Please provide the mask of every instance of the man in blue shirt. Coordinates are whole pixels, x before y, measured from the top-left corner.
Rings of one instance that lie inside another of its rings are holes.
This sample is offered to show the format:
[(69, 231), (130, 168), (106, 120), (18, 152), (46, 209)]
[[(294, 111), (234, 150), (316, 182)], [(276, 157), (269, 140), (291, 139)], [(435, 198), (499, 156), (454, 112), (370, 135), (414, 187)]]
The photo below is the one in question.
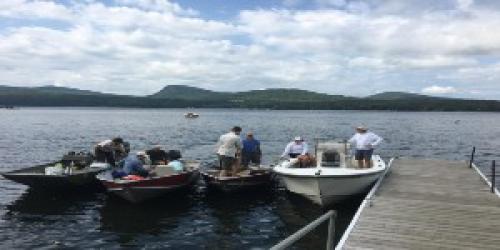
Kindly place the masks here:
[(243, 140), (242, 157), (242, 165), (246, 167), (248, 167), (249, 163), (254, 163), (252, 164), (260, 165), (261, 161), (261, 157), (262, 155), (260, 147), (260, 141), (254, 138), (252, 132), (248, 132), (245, 140)]
[(131, 154), (121, 161), (119, 164), (122, 168), (121, 170), (115, 171), (112, 174), (114, 178), (120, 178), (129, 175), (136, 175), (144, 177), (147, 177), (150, 173), (143, 167), (147, 156), (146, 153), (141, 151), (142, 152), (139, 152), (135, 155)]

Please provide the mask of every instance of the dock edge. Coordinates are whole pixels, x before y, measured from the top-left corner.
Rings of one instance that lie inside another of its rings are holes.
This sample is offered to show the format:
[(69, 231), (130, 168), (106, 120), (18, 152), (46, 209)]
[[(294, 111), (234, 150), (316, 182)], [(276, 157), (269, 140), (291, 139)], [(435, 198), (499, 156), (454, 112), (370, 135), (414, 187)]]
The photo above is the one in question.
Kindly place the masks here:
[(377, 181), (368, 194), (367, 194), (362, 202), (358, 208), (356, 213), (350, 223), (346, 230), (344, 232), (341, 238), (335, 248), (335, 250), (342, 250), (351, 232), (359, 219), (360, 216), (362, 212), (366, 206), (371, 204), (373, 196), (375, 196), (376, 193), (385, 177), (389, 172), (391, 170), (392, 164), (392, 162), (398, 157), (394, 157), (389, 160), (389, 162), (387, 168), (384, 173)]

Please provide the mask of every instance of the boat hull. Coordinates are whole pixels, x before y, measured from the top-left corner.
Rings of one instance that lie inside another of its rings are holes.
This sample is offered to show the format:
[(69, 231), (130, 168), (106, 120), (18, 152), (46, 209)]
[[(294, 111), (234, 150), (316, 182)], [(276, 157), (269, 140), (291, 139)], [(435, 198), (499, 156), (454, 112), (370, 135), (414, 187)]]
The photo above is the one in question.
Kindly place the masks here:
[(369, 175), (349, 176), (309, 177), (281, 176), (281, 177), (287, 190), (302, 196), (321, 206), (326, 206), (344, 201), (353, 196), (366, 192), (373, 183), (379, 178), (381, 173), (376, 173)]
[(113, 180), (109, 180), (101, 179), (101, 183), (105, 186), (108, 192), (133, 203), (137, 203), (159, 197), (169, 193), (183, 190), (193, 186), (199, 178), (199, 171), (190, 171), (172, 175), (137, 181), (131, 181), (117, 182)]
[(316, 167), (306, 168), (286, 167), (282, 164), (277, 166), (273, 170), (282, 180), (287, 190), (293, 193), (303, 196), (317, 204), (324, 206), (339, 203), (352, 197), (366, 192), (369, 188), (385, 171), (385, 163), (377, 154), (372, 157), (373, 167), (364, 169), (352, 167), (348, 168), (344, 167)]
[(260, 189), (265, 188), (271, 186), (272, 180), (271, 175), (273, 174), (269, 171), (265, 172), (250, 175), (234, 177), (219, 177), (215, 174), (212, 173), (202, 172), (203, 179), (209, 188), (213, 189), (227, 193)]
[(98, 188), (102, 187), (96, 177), (96, 175), (105, 170), (102, 169), (87, 169), (80, 171), (76, 171), (72, 174), (56, 175), (45, 175), (45, 167), (53, 165), (56, 163), (52, 163), (9, 172), (1, 174), (3, 177), (12, 181), (29, 186), (36, 189), (44, 189), (51, 190), (55, 189), (59, 190), (85, 188)]

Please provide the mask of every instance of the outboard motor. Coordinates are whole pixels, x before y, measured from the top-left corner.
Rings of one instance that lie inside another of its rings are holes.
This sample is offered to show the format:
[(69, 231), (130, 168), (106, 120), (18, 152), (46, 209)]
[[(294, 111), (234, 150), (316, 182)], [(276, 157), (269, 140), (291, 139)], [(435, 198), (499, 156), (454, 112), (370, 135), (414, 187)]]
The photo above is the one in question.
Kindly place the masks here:
[(89, 153), (81, 152), (68, 152), (68, 153), (64, 155), (61, 161), (64, 167), (65, 166), (66, 167), (72, 165), (75, 167), (80, 168), (80, 169), (90, 165), (91, 164), (93, 160), (93, 156)]

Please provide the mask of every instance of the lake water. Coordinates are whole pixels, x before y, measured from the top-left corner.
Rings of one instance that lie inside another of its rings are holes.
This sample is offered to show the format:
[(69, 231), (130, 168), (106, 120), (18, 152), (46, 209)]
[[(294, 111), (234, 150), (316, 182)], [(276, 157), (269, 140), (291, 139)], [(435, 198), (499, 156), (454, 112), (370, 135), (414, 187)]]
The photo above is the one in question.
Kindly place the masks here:
[[(186, 159), (214, 160), (214, 145), (219, 136), (235, 124), (243, 127), (243, 133), (251, 130), (261, 142), (265, 162), (269, 163), (275, 160), (289, 140), (298, 134), (310, 141), (318, 137), (349, 138), (357, 124), (365, 124), (386, 140), (376, 151), (386, 160), (394, 156), (428, 157), (457, 160), (466, 160), (473, 145), (477, 146), (477, 158), (480, 166), (487, 166), (490, 160), (500, 158), (500, 128), (500, 113), (389, 112), (369, 111), (265, 111), (243, 110), (190, 110), (201, 114), (199, 119), (186, 119), (182, 116), (188, 110), (174, 109), (78, 109), (27, 108), (14, 110), (0, 110), (0, 171), (7, 171), (53, 161), (69, 151), (89, 150), (96, 142), (119, 135), (130, 142), (134, 151), (162, 143), (168, 149), (180, 149)], [(201, 182), (195, 190), (186, 195), (169, 196), (149, 203), (132, 205), (102, 193), (78, 193), (59, 195), (38, 192), (0, 177), (0, 248), (110, 248), (131, 247), (135, 248), (210, 249), (265, 249), (273, 245), (322, 214), (324, 210), (299, 197), (287, 193), (279, 186), (267, 191), (253, 194), (225, 195), (209, 192)], [(326, 230), (324, 226), (296, 244), (297, 249), (324, 249)], [(349, 203), (333, 208), (339, 210), (338, 234), (343, 230), (355, 211), (360, 199), (354, 199)]]

